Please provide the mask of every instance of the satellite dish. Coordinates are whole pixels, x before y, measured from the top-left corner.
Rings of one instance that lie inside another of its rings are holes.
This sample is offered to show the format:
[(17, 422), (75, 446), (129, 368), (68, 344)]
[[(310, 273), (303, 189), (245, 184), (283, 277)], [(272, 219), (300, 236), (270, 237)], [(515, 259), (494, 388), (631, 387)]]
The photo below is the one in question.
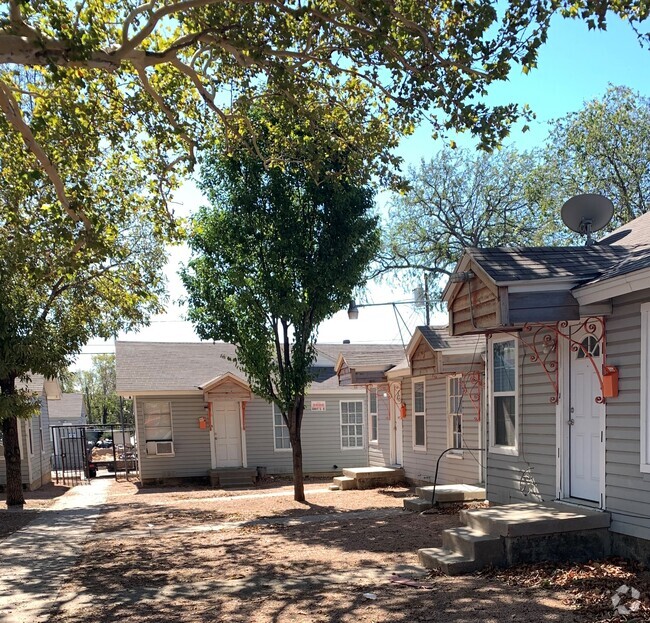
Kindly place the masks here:
[(581, 194), (573, 197), (565, 202), (561, 209), (561, 217), (565, 225), (574, 232), (580, 233), (586, 236), (586, 247), (595, 244), (591, 234), (602, 229), (610, 222), (614, 212), (613, 203), (607, 198), (598, 194)]

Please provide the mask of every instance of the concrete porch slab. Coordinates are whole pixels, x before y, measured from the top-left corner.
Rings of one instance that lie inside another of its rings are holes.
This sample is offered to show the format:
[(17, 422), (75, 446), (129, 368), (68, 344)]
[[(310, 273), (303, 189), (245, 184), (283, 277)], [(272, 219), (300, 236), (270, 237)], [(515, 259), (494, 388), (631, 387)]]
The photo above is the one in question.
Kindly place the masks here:
[(608, 528), (610, 524), (610, 517), (609, 513), (572, 506), (556, 502), (547, 503), (516, 503), (475, 510), (461, 510), (460, 515), (461, 522), (473, 529), (489, 534), (511, 537), (542, 535), (564, 532), (590, 530), (604, 528)]
[[(486, 496), (485, 488), (478, 486), (466, 484), (450, 484), (448, 485), (438, 485), (435, 489), (435, 501), (439, 503), (448, 503), (474, 501), (480, 501), (485, 500)], [(418, 497), (431, 502), (434, 486), (416, 487), (416, 493)]]
[(405, 476), (403, 468), (376, 467), (368, 466), (369, 467), (345, 468), (342, 470), (343, 476), (354, 480), (358, 489), (365, 489), (387, 485), (396, 484), (404, 480)]

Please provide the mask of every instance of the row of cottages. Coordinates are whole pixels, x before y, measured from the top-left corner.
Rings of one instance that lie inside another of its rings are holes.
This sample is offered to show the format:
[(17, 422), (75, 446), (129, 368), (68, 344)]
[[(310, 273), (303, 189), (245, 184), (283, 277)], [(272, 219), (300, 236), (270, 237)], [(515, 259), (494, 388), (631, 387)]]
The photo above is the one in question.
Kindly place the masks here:
[[(235, 346), (223, 343), (158, 343), (118, 341), (116, 345), (117, 391), (121, 396), (133, 398), (134, 406), (140, 475), (143, 483), (180, 478), (204, 478), (209, 475), (213, 484), (247, 484), (257, 473), (286, 474), (292, 473), (292, 456), (287, 428), (277, 408), (252, 393), (243, 373), (235, 366)], [(340, 386), (334, 369), (339, 352), (354, 345), (318, 345), (318, 356), (313, 369), (315, 380), (308, 389), (302, 428), (302, 439), (305, 474), (331, 473), (346, 467), (356, 467), (367, 463), (366, 387)]]
[(438, 459), (442, 455), (437, 476), (437, 484), (475, 484), (483, 481), (481, 454), (481, 417), (483, 397), (484, 339), (477, 336), (450, 337), (446, 327), (418, 327), (404, 352), (401, 348), (386, 353), (376, 346), (366, 345), (340, 352), (336, 367), (341, 387), (364, 387), (367, 392), (368, 465), (382, 467), (402, 466), (406, 477), (412, 484), (426, 484), (434, 481)]
[[(51, 482), (51, 460), (52, 448), (50, 432), (50, 422), (49, 405), (61, 398), (61, 391), (57, 379), (47, 379), (40, 375), (33, 374), (27, 383), (18, 383), (19, 389), (27, 390), (36, 396), (40, 404), (39, 413), (27, 420), (18, 419), (19, 444), (21, 459), (21, 467), (23, 488), (31, 491)], [(4, 487), (6, 483), (6, 475), (4, 449), (0, 433), (0, 487)]]
[(622, 227), (594, 245), (582, 247), (466, 249), (443, 295), (449, 310), (450, 333), (454, 336), (487, 335), (486, 368), (487, 404), (484, 433), (487, 450), (486, 482), (488, 499), (493, 503), (562, 501), (605, 511), (611, 515), (611, 547), (616, 554), (650, 557), (650, 212)]

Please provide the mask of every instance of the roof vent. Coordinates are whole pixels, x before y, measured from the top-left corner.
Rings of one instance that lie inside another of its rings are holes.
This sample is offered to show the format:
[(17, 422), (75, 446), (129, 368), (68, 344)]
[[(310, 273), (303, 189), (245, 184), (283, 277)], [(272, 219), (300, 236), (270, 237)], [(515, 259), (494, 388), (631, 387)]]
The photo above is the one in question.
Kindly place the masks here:
[(344, 339), (342, 343), (345, 344), (349, 344), (352, 342), (348, 339)]
[(591, 234), (602, 229), (610, 222), (614, 212), (614, 206), (608, 198), (598, 194), (579, 194), (566, 201), (561, 209), (561, 217), (565, 225), (574, 232), (586, 235), (585, 246), (590, 246), (595, 244)]

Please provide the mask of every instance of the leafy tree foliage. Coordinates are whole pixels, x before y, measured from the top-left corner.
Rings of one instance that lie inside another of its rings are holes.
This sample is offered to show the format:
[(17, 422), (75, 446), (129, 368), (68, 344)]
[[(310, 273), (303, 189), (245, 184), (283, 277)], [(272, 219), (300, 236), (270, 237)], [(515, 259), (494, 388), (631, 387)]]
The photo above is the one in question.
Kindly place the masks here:
[(645, 213), (650, 207), (650, 99), (628, 88), (619, 86), (609, 88), (603, 97), (586, 102), (583, 108), (553, 122), (540, 164), (531, 177), (532, 199), (538, 203), (546, 221), (550, 221), (557, 230), (565, 229), (559, 220), (559, 208), (566, 199), (577, 194), (587, 192), (599, 193), (611, 199), (615, 207), (615, 213), (608, 229), (613, 229)]
[(428, 282), (434, 287), (439, 278), (450, 275), (464, 247), (499, 246), (509, 244), (525, 244), (532, 241), (536, 236), (535, 218), (527, 200), (526, 175), (534, 161), (533, 156), (510, 149), (488, 155), (461, 149), (443, 149), (429, 162), (422, 161), (418, 167), (411, 168), (407, 176), (408, 191), (394, 197), (376, 270), (378, 274), (397, 270), (407, 274), (416, 282), (426, 273), (433, 278)]
[(316, 180), (313, 171), (298, 162), (279, 167), (265, 168), (259, 160), (246, 151), (227, 157), (217, 145), (208, 155), (202, 173), (202, 188), (213, 206), (199, 210), (193, 221), (190, 242), (194, 256), (181, 274), (188, 293), (189, 316), (201, 338), (228, 341), (236, 345), (237, 364), (245, 372), (253, 393), (278, 405), (289, 431), (293, 455), (295, 500), (304, 501), (302, 466), (301, 429), (305, 400), (305, 391), (311, 381), (310, 368), (315, 356), (314, 346), (317, 328), (320, 323), (347, 304), (355, 287), (362, 283), (365, 270), (378, 248), (379, 236), (373, 211), (373, 193), (368, 187), (357, 185), (335, 174), (340, 163), (323, 161), (330, 169), (322, 170)]
[[(241, 128), (251, 129), (247, 112), (251, 102), (280, 97), (293, 102), (298, 117), (308, 118), (308, 111), (294, 93), (316, 93), (330, 99), (333, 107), (344, 106), (363, 83), (370, 90), (369, 107), (398, 132), (408, 132), (424, 116), (430, 116), (437, 131), (469, 130), (487, 147), (499, 144), (513, 121), (525, 112), (510, 104), (490, 107), (480, 101), (492, 82), (506, 80), (513, 67), (534, 68), (539, 48), (545, 42), (552, 14), (586, 20), (591, 28), (606, 28), (608, 10), (628, 20), (645, 44), (649, 37), (642, 29), (649, 14), (643, 0), (595, 3), (584, 0), (510, 0), (504, 4), (489, 0), (461, 4), (406, 0), (247, 1), (201, 0), (135, 2), (104, 0), (30, 2), (9, 0), (0, 9), (0, 64), (5, 68), (0, 77), (0, 109), (47, 172), (65, 205), (65, 195), (74, 190), (75, 182), (59, 172), (49, 144), (34, 137), (40, 115), (33, 116), (33, 104), (55, 98), (61, 89), (77, 101), (88, 93), (101, 92), (111, 112), (115, 101), (127, 104), (128, 114), (112, 114), (111, 123), (102, 127), (107, 136), (117, 132), (153, 141), (152, 159), (159, 163), (158, 175), (162, 180), (182, 161), (193, 162), (195, 145), (202, 141), (207, 115), (239, 136)], [(55, 123), (73, 141), (75, 126), (89, 127), (81, 120), (62, 115)], [(32, 80), (23, 86), (12, 71), (33, 67)], [(271, 159), (282, 153), (280, 144), (267, 143)]]
[[(161, 309), (160, 297), (164, 291), (162, 273), (165, 257), (164, 244), (177, 238), (176, 226), (166, 208), (167, 188), (161, 186), (156, 169), (161, 165), (147, 156), (150, 145), (134, 132), (122, 132), (109, 122), (112, 115), (127, 114), (123, 102), (110, 99), (97, 83), (89, 84), (85, 94), (64, 87), (46, 99), (31, 99), (29, 82), (24, 75), (26, 88), (24, 97), (31, 107), (30, 132), (37, 144), (48, 144), (47, 162), (56, 170), (62, 185), (53, 184), (39, 157), (25, 145), (25, 136), (3, 117), (0, 126), (5, 148), (0, 157), (0, 414), (3, 428), (7, 479), (7, 505), (23, 504), (16, 416), (27, 417), (33, 412), (33, 400), (16, 392), (16, 379), (27, 379), (32, 372), (52, 376), (67, 368), (83, 345), (93, 336), (112, 337), (118, 330), (135, 328), (145, 322), (149, 315)], [(42, 73), (34, 81), (41, 85), (49, 79)], [(70, 125), (78, 126), (73, 140), (68, 132)], [(115, 79), (108, 74), (104, 78), (107, 83)]]

